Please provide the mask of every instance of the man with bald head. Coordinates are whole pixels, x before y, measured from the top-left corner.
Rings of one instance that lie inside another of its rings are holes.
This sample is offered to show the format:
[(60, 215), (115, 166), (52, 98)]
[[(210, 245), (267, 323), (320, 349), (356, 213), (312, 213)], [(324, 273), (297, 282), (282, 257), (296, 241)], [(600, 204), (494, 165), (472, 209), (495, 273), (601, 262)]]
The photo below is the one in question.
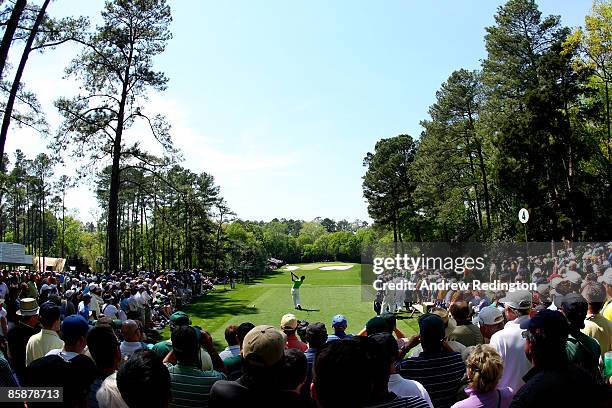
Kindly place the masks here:
[(138, 322), (134, 320), (126, 320), (122, 325), (121, 329), (124, 340), (120, 343), (120, 350), (124, 361), (130, 358), (135, 351), (145, 348), (142, 342), (144, 338), (144, 334), (142, 329)]
[(468, 347), (484, 343), (483, 336), (479, 328), (472, 323), (470, 313), (470, 308), (467, 302), (463, 300), (453, 303), (450, 307), (450, 313), (455, 320), (457, 325), (449, 337), (450, 340), (456, 341)]

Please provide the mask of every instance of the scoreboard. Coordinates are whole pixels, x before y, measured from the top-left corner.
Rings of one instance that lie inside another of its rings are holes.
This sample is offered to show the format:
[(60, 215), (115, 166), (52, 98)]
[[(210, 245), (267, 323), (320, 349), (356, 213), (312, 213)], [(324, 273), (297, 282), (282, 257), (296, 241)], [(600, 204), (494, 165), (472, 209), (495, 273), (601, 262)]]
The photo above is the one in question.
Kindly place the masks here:
[(25, 246), (20, 244), (5, 242), (0, 242), (0, 264), (32, 265), (33, 261), (32, 255), (27, 255), (25, 252)]

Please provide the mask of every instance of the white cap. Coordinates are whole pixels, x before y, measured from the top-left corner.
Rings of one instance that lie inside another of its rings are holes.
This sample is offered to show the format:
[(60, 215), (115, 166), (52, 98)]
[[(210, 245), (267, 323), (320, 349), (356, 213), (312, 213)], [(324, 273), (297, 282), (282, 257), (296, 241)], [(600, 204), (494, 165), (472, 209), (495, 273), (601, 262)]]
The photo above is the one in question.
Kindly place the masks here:
[(503, 315), (501, 311), (496, 307), (486, 307), (481, 309), (478, 316), (479, 322), (482, 325), (495, 325), (500, 323), (504, 321)]

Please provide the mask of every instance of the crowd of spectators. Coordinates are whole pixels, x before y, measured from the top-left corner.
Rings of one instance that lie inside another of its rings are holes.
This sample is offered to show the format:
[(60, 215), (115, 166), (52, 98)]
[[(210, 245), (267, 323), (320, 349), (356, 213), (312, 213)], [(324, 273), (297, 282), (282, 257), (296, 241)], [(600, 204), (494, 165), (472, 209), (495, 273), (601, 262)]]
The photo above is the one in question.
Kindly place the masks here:
[[(551, 294), (518, 290), (502, 294), (458, 291), (417, 317), (418, 333), (408, 337), (397, 325), (399, 314), (384, 312), (364, 322), (348, 324), (347, 318), (339, 313), (327, 322), (305, 322), (288, 313), (272, 324), (256, 325), (249, 321), (224, 328), (224, 348), (217, 347), (209, 331), (193, 324), (189, 315), (178, 309), (193, 296), (201, 295), (212, 284), (196, 271), (76, 277), (54, 273), (38, 274), (3, 271), (0, 283), (2, 334), (0, 345), (0, 387), (63, 387), (63, 406), (128, 408), (151, 407), (295, 407), (466, 408), (489, 407), (612, 407), (610, 368), (604, 367), (612, 351), (612, 321), (606, 315), (612, 301), (612, 272), (607, 259), (585, 271), (569, 263), (566, 270), (551, 269), (542, 277), (558, 279)], [(170, 325), (170, 339), (154, 342), (149, 335), (162, 320)], [(572, 282), (570, 271), (581, 275), (581, 282)]]

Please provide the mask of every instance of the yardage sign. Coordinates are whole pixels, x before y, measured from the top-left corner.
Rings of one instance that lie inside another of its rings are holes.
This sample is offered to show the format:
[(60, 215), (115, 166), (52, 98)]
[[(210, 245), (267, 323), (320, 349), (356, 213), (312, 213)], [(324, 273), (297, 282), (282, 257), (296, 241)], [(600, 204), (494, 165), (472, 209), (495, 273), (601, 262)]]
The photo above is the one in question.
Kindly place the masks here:
[(527, 209), (523, 208), (521, 208), (518, 216), (520, 222), (524, 224), (528, 222), (529, 218), (529, 213)]

